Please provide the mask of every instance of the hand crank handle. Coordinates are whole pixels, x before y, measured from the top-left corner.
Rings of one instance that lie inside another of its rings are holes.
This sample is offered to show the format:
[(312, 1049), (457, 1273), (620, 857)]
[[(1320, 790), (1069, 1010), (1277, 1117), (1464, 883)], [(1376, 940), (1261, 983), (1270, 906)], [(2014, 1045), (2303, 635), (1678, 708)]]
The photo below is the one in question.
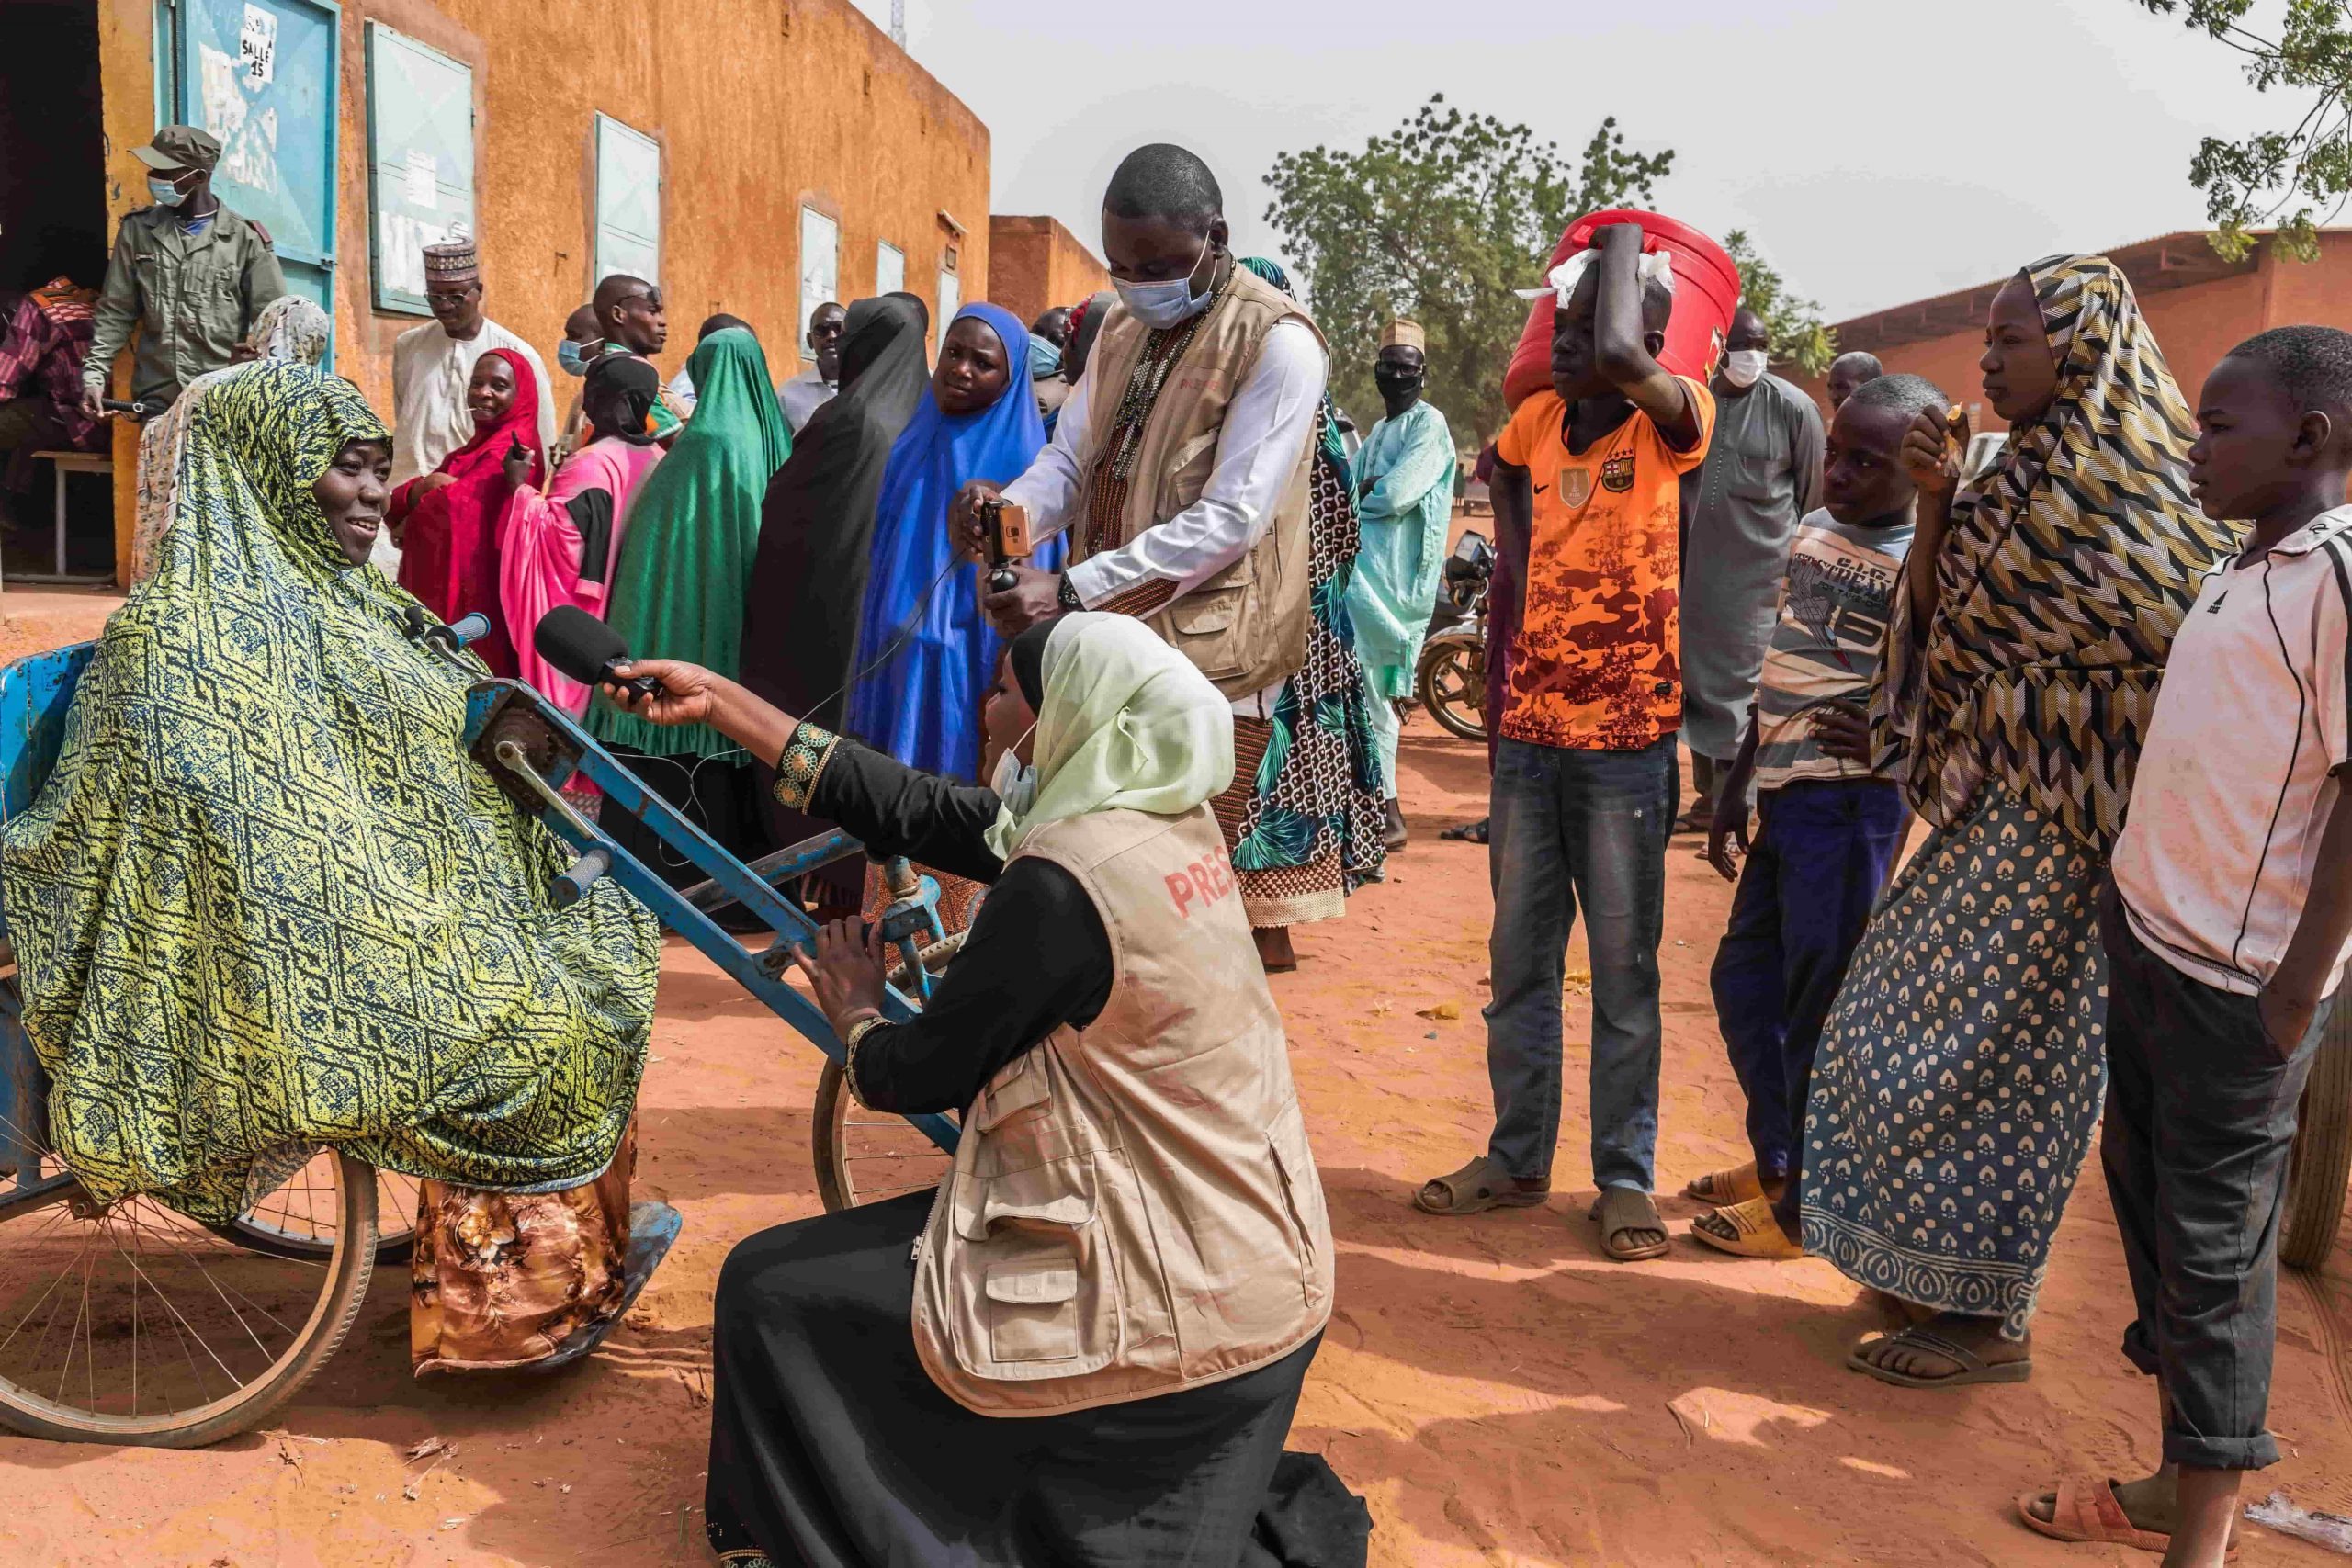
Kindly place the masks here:
[(550, 898), (558, 908), (571, 908), (583, 898), (592, 886), (609, 872), (611, 862), (609, 852), (602, 847), (594, 847), (585, 852), (563, 873), (555, 878), (550, 886)]

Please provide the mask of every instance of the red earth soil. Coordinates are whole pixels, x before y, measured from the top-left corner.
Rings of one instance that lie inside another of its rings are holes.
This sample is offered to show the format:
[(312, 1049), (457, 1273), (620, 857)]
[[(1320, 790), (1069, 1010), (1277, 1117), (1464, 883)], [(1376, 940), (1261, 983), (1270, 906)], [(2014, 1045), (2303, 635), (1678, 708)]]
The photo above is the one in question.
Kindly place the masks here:
[[(2038, 1321), (2031, 1382), (1945, 1393), (1897, 1391), (1845, 1370), (1846, 1347), (1876, 1321), (1856, 1289), (1825, 1263), (1725, 1259), (1680, 1236), (1696, 1204), (1662, 1201), (1679, 1239), (1667, 1259), (1628, 1268), (1603, 1259), (1585, 1214), (1586, 1001), (1572, 995), (1560, 1190), (1544, 1209), (1446, 1221), (1410, 1209), (1413, 1187), (1481, 1147), (1489, 1116), (1481, 1021), (1489, 908), (1484, 850), (1437, 840), (1438, 829), (1483, 812), (1484, 752), (1414, 721), (1400, 769), (1413, 844), (1338, 923), (1299, 931), (1300, 971), (1275, 979), (1339, 1244), (1337, 1312), (1298, 1412), (1292, 1445), (1321, 1451), (1374, 1511), (1375, 1564), (2151, 1564), (2143, 1553), (2048, 1543), (2012, 1522), (2012, 1496), (2068, 1474), (2136, 1476), (2157, 1460), (2152, 1389), (2118, 1354), (2129, 1289), (2095, 1157), (2069, 1209)], [(671, 943), (642, 1103), (639, 1187), (684, 1212), (684, 1235), (626, 1324), (592, 1361), (549, 1380), (412, 1381), (402, 1270), (385, 1270), (345, 1348), (266, 1431), (194, 1453), (0, 1440), (0, 1562), (119, 1568), (411, 1568), (450, 1563), (603, 1568), (700, 1564), (713, 1281), (731, 1244), (758, 1229), (820, 1212), (808, 1149), (819, 1054), (681, 942)], [(1740, 1100), (1717, 1035), (1705, 977), (1730, 894), (1681, 838), (1668, 864), (1662, 1187), (1744, 1158)], [(2281, 1489), (2305, 1506), (2352, 1514), (2352, 1250), (2319, 1274), (2285, 1277), (2272, 1418), (2287, 1458), (2248, 1492)], [(91, 635), (110, 600), (7, 591), (0, 654)], [(2324, 1551), (2248, 1529), (2245, 1568), (2333, 1561)], [(455, 1446), (435, 1463), (402, 1454), (435, 1435)]]

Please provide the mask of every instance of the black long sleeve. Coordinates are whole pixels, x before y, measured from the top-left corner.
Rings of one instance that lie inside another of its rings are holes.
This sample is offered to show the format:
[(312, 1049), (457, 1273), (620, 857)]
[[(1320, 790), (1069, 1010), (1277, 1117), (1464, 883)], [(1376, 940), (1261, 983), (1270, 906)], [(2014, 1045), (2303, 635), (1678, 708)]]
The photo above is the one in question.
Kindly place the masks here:
[(836, 739), (808, 799), (809, 813), (835, 822), (883, 855), (902, 854), (933, 868), (992, 884), (964, 943), (918, 1019), (869, 1031), (858, 1047), (854, 1089), (875, 1110), (903, 1113), (964, 1110), (1001, 1067), (1064, 1024), (1081, 1029), (1093, 1021), (1108, 1000), (1114, 968), (1109, 937), (1091, 898), (1070, 873), (1051, 862), (1025, 857), (1005, 865), (982, 841), (1001, 806), (994, 792), (913, 770), (851, 740)]
[(835, 739), (805, 807), (809, 815), (838, 824), (880, 856), (902, 855), (930, 866), (986, 884), (994, 884), (1005, 866), (982, 839), (999, 814), (1001, 803), (994, 792), (913, 769), (846, 738)]

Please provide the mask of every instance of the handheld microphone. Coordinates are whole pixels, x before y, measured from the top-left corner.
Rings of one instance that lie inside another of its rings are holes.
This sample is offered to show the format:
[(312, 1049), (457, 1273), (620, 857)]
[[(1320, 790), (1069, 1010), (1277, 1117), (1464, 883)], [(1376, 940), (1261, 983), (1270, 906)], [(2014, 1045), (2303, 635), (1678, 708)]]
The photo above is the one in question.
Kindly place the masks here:
[(631, 661), (625, 640), (604, 622), (574, 605), (558, 605), (542, 617), (534, 631), (534, 646), (538, 656), (571, 680), (591, 687), (615, 685), (644, 699), (662, 693), (659, 681), (647, 675), (618, 682), (610, 675), (615, 666)]

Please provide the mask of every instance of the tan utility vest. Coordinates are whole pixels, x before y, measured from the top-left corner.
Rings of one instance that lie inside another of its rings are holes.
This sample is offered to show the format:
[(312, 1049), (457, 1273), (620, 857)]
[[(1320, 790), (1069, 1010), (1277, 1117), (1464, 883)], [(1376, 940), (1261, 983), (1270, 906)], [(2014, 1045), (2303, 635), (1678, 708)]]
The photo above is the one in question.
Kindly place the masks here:
[(1332, 1249), (1323, 1198), (1289, 1070), (1284, 1032), (1256, 953), (1216, 819), (1204, 806), (1173, 818), (1117, 809), (1051, 823), (1033, 832), (1018, 852), (1061, 865), (1088, 891), (1109, 935), (1115, 974), (1103, 1012), (1081, 1032), (1064, 1026), (997, 1073), (970, 1107), (960, 1145), (917, 1249), (912, 1322), (916, 1348), (933, 1382), (962, 1405), (987, 1416), (1044, 1416), (1143, 1398), (1231, 1378), (1290, 1352), (1319, 1331), (1331, 1310)]
[[(1263, 537), (1251, 550), (1149, 620), (1162, 638), (1186, 657), (1230, 699), (1252, 695), (1294, 675), (1305, 660), (1310, 604), (1309, 475), (1316, 443), (1310, 438)], [(1323, 341), (1311, 318), (1280, 290), (1238, 265), (1167, 378), (1147, 417), (1114, 548), (1196, 502), (1213, 473), (1227, 407), (1258, 355), (1267, 332), (1283, 320), (1301, 321)], [(1091, 449), (1079, 455), (1088, 491), (1069, 536), (1073, 560), (1084, 558), (1099, 458), (1108, 447), (1131, 377), (1151, 333), (1121, 305), (1113, 307), (1090, 359)]]

